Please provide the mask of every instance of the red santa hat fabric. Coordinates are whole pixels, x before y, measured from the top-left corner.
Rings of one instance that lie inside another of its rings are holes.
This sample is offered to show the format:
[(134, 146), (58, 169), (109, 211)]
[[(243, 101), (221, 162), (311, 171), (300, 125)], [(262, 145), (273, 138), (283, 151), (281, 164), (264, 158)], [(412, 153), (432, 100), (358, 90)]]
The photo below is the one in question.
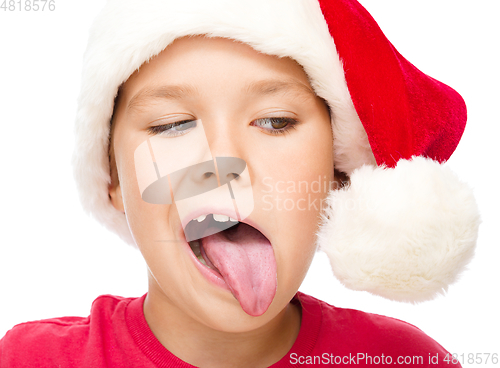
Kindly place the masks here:
[(164, 49), (177, 38), (193, 34), (229, 38), (246, 43), (262, 53), (294, 58), (305, 70), (316, 93), (328, 103), (332, 113), (335, 167), (350, 176), (350, 186), (330, 193), (318, 234), (318, 246), (329, 255), (335, 275), (347, 286), (356, 290), (365, 290), (394, 300), (419, 301), (431, 298), (455, 281), (473, 254), (480, 219), (471, 190), (443, 165), (457, 146), (465, 126), (466, 110), (462, 99), (454, 90), (421, 72), (399, 54), (364, 8), (356, 0), (211, 0), (166, 1), (162, 0), (109, 0), (92, 27), (86, 52), (76, 125), (76, 144), (73, 160), (75, 177), (84, 208), (128, 243), (134, 244), (125, 216), (111, 205), (108, 195), (109, 171), (108, 149), (109, 125), (118, 88), (141, 65)]
[(320, 1), (319, 2), (343, 65), (347, 83), (357, 113), (367, 133), (371, 148), (378, 164), (394, 167), (399, 159), (408, 159), (415, 155), (428, 157), (441, 162), (446, 161), (454, 151), (462, 135), (466, 120), (466, 110), (464, 102), (458, 93), (444, 84), (422, 73), (399, 53), (385, 36), (373, 18), (357, 1), (345, 0)]

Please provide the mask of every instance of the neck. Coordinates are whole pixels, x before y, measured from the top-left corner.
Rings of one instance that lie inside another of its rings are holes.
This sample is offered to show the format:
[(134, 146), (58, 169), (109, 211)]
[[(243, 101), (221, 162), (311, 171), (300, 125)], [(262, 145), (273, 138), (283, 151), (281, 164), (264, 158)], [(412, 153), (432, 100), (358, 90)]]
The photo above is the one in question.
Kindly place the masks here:
[(166, 349), (182, 360), (195, 366), (212, 367), (267, 367), (277, 362), (290, 350), (298, 335), (300, 327), (300, 308), (290, 303), (276, 316), (264, 325), (252, 330), (241, 332), (227, 332), (214, 329), (198, 321), (185, 313), (165, 296), (154, 280), (149, 281), (149, 291), (144, 304), (144, 314), (150, 328), (155, 336)]

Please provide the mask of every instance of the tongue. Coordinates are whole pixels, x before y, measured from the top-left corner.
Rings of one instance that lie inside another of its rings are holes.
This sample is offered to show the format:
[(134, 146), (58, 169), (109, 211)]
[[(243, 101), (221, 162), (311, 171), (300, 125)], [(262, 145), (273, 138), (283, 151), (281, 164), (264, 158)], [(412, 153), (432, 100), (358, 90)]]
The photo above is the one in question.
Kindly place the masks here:
[(239, 224), (227, 230), (202, 238), (202, 254), (208, 264), (213, 265), (219, 272), (244, 311), (251, 316), (260, 316), (267, 310), (273, 299), (276, 292), (277, 282), (276, 263), (272, 247), (268, 239), (256, 229), (244, 223)]

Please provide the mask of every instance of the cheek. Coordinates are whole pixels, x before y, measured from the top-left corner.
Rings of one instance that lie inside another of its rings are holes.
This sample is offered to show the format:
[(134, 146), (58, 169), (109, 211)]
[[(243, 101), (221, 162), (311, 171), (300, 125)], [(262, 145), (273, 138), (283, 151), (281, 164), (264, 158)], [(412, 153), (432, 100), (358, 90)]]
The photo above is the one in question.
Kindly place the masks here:
[(141, 250), (151, 244), (155, 244), (175, 241), (178, 236), (177, 231), (180, 220), (174, 205), (164, 204), (156, 204), (148, 203), (142, 199), (140, 182), (144, 182), (144, 171), (140, 165), (152, 165), (152, 162), (142, 162), (136, 159), (136, 153), (138, 149), (144, 142), (132, 137), (120, 136), (120, 146), (117, 148), (116, 161), (126, 217), (131, 231), (137, 244)]

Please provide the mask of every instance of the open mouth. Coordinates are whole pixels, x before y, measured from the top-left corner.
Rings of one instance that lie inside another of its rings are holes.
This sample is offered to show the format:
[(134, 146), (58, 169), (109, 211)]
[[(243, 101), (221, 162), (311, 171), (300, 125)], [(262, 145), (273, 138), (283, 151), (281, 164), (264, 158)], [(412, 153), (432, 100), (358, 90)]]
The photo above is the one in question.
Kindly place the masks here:
[(224, 281), (245, 312), (250, 315), (255, 316), (261, 315), (267, 310), (273, 299), (276, 292), (277, 284), (276, 263), (272, 246), (267, 237), (254, 227), (244, 222), (240, 222), (226, 215), (212, 214), (206, 214), (192, 220), (184, 228), (186, 239), (194, 239), (188, 242), (192, 251), (201, 264), (219, 275)]

